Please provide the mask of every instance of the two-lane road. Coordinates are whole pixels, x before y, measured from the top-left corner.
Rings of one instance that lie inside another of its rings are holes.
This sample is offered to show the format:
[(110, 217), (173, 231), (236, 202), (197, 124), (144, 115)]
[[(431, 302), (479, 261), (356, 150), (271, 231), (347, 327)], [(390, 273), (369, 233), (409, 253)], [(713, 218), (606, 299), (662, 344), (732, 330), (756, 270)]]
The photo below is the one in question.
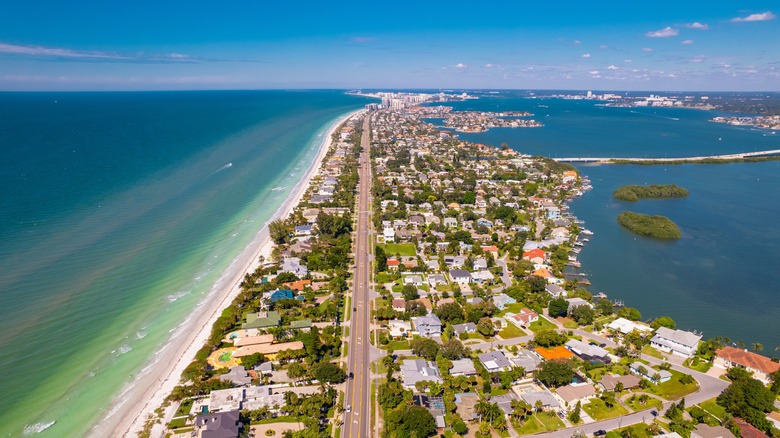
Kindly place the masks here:
[(352, 312), (348, 350), (348, 374), (352, 372), (353, 378), (347, 381), (345, 405), (351, 407), (351, 411), (345, 414), (342, 436), (349, 438), (366, 438), (370, 436), (370, 345), (369, 336), (370, 316), (369, 299), (370, 277), (370, 241), (369, 230), (371, 221), (370, 210), (370, 193), (371, 183), (369, 157), (370, 115), (366, 113), (361, 141), (363, 151), (360, 156), (357, 228), (355, 243), (355, 268), (352, 295)]

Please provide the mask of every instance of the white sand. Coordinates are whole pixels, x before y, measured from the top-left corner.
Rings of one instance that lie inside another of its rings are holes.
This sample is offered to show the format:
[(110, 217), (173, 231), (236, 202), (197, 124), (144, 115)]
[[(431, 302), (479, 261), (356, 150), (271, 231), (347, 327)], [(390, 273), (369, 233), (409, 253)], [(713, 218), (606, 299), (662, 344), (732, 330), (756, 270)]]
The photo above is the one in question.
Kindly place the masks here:
[[(146, 418), (162, 405), (164, 400), (180, 382), (180, 376), (209, 338), (212, 327), (224, 309), (230, 305), (240, 291), (240, 285), (246, 273), (253, 273), (259, 266), (259, 256), (269, 257), (273, 248), (267, 226), (264, 226), (239, 257), (247, 262), (243, 267), (229, 269), (219, 278), (218, 283), (230, 280), (231, 287), (226, 287), (201, 310), (201, 314), (188, 334), (172, 340), (163, 350), (163, 357), (152, 370), (132, 383), (132, 389), (125, 394), (122, 400), (115, 401), (107, 416), (91, 431), (90, 436), (118, 436), (135, 437), (143, 428)], [(329, 128), (319, 149), (318, 155), (312, 163), (307, 172), (269, 222), (281, 218), (287, 217), (300, 202), (312, 178), (317, 175), (326, 154), (330, 147), (332, 135), (341, 124), (362, 111), (356, 111), (340, 119)], [(164, 425), (156, 425), (151, 437), (162, 436)]]

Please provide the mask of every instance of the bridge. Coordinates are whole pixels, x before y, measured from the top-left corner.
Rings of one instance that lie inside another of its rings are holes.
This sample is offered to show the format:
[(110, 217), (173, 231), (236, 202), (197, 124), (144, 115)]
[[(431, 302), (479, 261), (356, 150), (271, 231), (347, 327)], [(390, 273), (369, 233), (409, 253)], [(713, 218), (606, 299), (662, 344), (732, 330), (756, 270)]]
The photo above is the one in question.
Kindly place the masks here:
[(625, 162), (645, 162), (649, 161), (662, 163), (665, 162), (693, 162), (707, 160), (727, 160), (780, 155), (780, 148), (773, 150), (769, 150), (719, 155), (686, 157), (654, 158), (647, 157), (643, 158), (631, 157), (578, 157), (554, 158), (552, 159), (559, 162), (576, 163), (589, 163), (587, 162), (608, 164), (616, 161)]

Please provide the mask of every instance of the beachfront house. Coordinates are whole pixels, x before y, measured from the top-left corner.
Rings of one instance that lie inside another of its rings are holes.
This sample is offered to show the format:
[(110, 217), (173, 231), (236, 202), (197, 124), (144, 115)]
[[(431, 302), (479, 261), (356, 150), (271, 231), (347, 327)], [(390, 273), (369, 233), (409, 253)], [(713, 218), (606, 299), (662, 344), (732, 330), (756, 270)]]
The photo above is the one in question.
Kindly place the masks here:
[(752, 376), (766, 384), (770, 383), (769, 375), (780, 370), (780, 363), (773, 361), (769, 358), (750, 351), (729, 346), (717, 350), (714, 365), (721, 368), (726, 369), (734, 367), (742, 368), (754, 374)]
[(195, 419), (194, 426), (194, 432), (195, 436), (207, 438), (208, 437), (214, 437), (225, 438), (238, 437), (244, 424), (240, 423), (239, 410), (233, 410), (224, 412), (212, 413), (198, 415)]
[(282, 260), (281, 269), (277, 273), (279, 274), (285, 272), (292, 273), (298, 277), (304, 277), (308, 275), (308, 268), (304, 265), (301, 264), (301, 259), (297, 257), (287, 257)]

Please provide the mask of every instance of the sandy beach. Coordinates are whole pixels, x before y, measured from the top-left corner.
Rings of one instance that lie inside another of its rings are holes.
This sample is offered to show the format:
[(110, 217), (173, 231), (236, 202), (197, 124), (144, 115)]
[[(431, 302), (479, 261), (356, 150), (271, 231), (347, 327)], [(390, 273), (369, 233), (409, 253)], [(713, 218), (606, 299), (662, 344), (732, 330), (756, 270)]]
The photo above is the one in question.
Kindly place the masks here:
[[(212, 326), (221, 313), (235, 298), (240, 291), (240, 284), (246, 273), (254, 272), (258, 268), (260, 255), (268, 257), (273, 249), (267, 226), (264, 225), (251, 242), (238, 257), (240, 261), (224, 272), (214, 286), (215, 292), (207, 297), (205, 305), (197, 307), (194, 312), (190, 328), (185, 335), (170, 340), (168, 345), (162, 348), (163, 353), (155, 366), (124, 388), (120, 397), (112, 402), (107, 415), (90, 431), (90, 436), (118, 436), (135, 437), (143, 428), (146, 418), (158, 408), (179, 382), (181, 373), (194, 359), (196, 353), (205, 343), (210, 335)], [(340, 125), (362, 111), (355, 111), (341, 118), (329, 127), (318, 149), (318, 153), (302, 179), (292, 190), (289, 196), (269, 221), (287, 217), (300, 202), (312, 178), (317, 175), (325, 156), (331, 145), (331, 136)], [(152, 432), (152, 437), (162, 436), (164, 425), (157, 424)]]

